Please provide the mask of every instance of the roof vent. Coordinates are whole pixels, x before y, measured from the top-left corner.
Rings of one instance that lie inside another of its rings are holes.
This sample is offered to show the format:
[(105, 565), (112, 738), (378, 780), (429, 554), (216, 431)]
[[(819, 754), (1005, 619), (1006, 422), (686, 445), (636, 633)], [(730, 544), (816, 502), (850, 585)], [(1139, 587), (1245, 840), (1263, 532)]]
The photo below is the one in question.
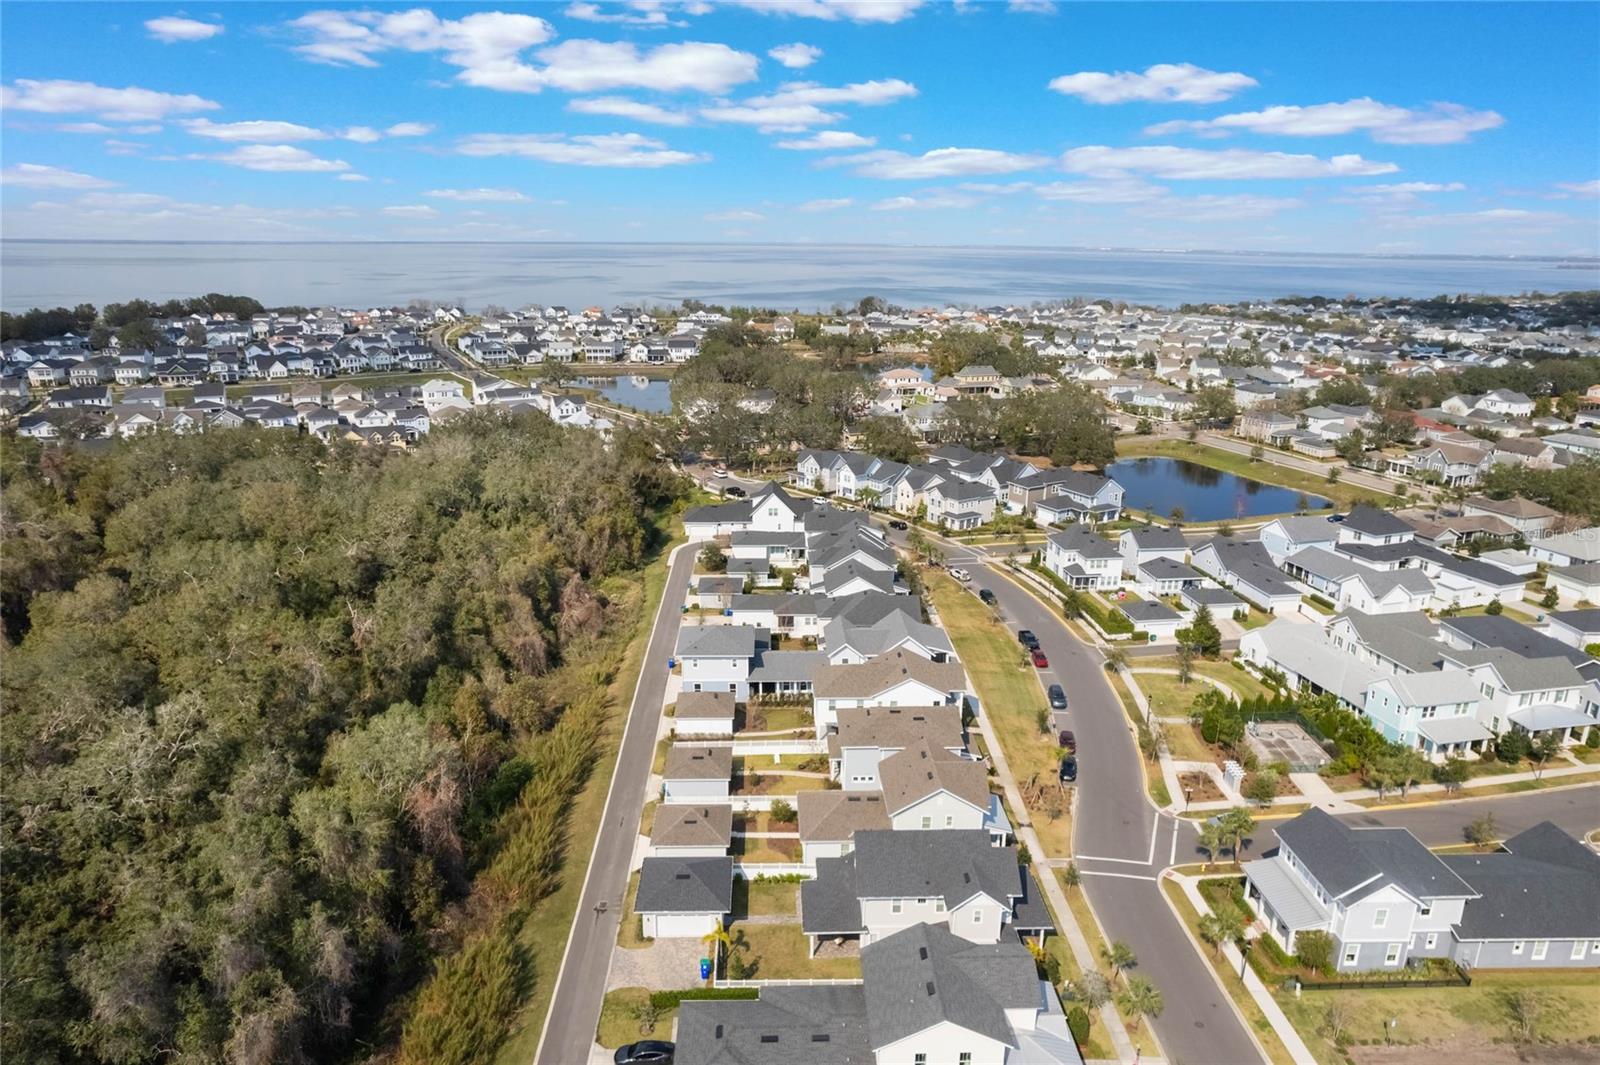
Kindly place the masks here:
[(714, 1031), (714, 1038), (719, 1040), (723, 1038), (724, 1028), (723, 1024), (716, 1024)]
[(775, 1034), (764, 1034), (759, 1037), (760, 1044), (775, 1044), (779, 1042), (779, 1036)]
[(816, 1043), (826, 1043), (830, 1042), (830, 1035), (825, 1033), (816, 1033), (811, 1036), (811, 1042)]
[(926, 946), (922, 947), (919, 947), (919, 958), (924, 961), (928, 959), (928, 952)]
[(935, 984), (931, 981), (927, 981), (925, 985), (927, 996), (934, 996), (936, 993)]
[(686, 872), (677, 872), (674, 878), (677, 880), (687, 880), (691, 879), (690, 874)]

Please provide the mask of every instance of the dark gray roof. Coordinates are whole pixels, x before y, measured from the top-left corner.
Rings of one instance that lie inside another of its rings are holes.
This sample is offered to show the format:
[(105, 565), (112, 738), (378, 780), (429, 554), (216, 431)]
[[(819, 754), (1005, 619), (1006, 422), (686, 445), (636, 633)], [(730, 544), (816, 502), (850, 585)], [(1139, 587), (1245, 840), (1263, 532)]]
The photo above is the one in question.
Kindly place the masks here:
[(684, 524), (711, 523), (737, 523), (750, 521), (753, 513), (753, 504), (747, 500), (738, 502), (710, 505), (690, 509), (684, 513)]
[(1600, 608), (1553, 612), (1548, 616), (1553, 620), (1558, 621), (1581, 633), (1600, 633)]
[(801, 883), (801, 909), (804, 931), (810, 934), (856, 934), (864, 929), (855, 881), (854, 853), (840, 858), (819, 858), (816, 863), (816, 876)]
[(1392, 882), (1416, 899), (1472, 896), (1472, 890), (1406, 829), (1373, 827), (1351, 828), (1315, 807), (1276, 829), (1278, 837), (1326, 889), (1338, 899), (1359, 890), (1358, 899)]
[(765, 632), (753, 626), (719, 625), (684, 626), (680, 631), (676, 651), (678, 657), (723, 657), (750, 658), (756, 654), (758, 641), (764, 642)]
[(1411, 526), (1394, 515), (1369, 505), (1359, 505), (1352, 508), (1343, 524), (1346, 528), (1368, 535), (1378, 536), (1403, 535), (1413, 531)]
[(1234, 581), (1240, 581), (1269, 596), (1299, 596), (1299, 592), (1273, 563), (1270, 555), (1259, 542), (1243, 542), (1217, 537), (1207, 543), (1215, 549), (1220, 564)]
[(1022, 932), (1055, 931), (1056, 927), (1040, 886), (1031, 869), (1024, 869), (1022, 873), (1024, 894), (1016, 903), (1013, 913), (1013, 925)]
[(732, 905), (733, 858), (724, 856), (687, 858), (671, 857), (652, 857), (643, 860), (635, 907), (638, 913), (730, 913)]
[(1179, 618), (1178, 613), (1165, 603), (1155, 600), (1142, 600), (1118, 604), (1120, 611), (1136, 624), (1141, 623), (1171, 621)]
[(1152, 526), (1146, 526), (1129, 530), (1128, 533), (1139, 550), (1181, 550), (1187, 548), (1187, 543), (1181, 531), (1176, 529)]
[(1199, 581), (1203, 579), (1203, 575), (1184, 563), (1163, 556), (1159, 556), (1139, 564), (1140, 571), (1152, 580), (1173, 580), (1177, 579)]
[(1180, 597), (1196, 606), (1205, 605), (1213, 610), (1222, 609), (1232, 610), (1242, 605), (1242, 601), (1229, 590), (1217, 587), (1200, 586), (1184, 588), (1180, 593)]
[[(1014, 847), (992, 847), (987, 830), (960, 830), (904, 831), (882, 830), (857, 832), (855, 850), (845, 859), (853, 861), (855, 885), (860, 897), (942, 897), (951, 909), (981, 892), (1007, 905), (1022, 892)], [(809, 930), (810, 910), (805, 911)]]
[(1439, 668), (1442, 646), (1435, 639), (1438, 629), (1436, 623), (1421, 611), (1410, 611), (1387, 614), (1368, 614), (1353, 609), (1341, 612), (1334, 620), (1348, 619), (1362, 643), (1378, 654), (1397, 663), (1410, 672), (1429, 672)]
[(826, 597), (819, 610), (819, 616), (825, 616), (831, 619), (843, 619), (853, 626), (873, 626), (892, 613), (902, 613), (915, 620), (922, 620), (918, 597), (875, 591), (864, 591), (841, 597)]
[(763, 651), (748, 676), (750, 683), (810, 682), (818, 670), (827, 664), (826, 652), (794, 650), (790, 651)]
[(862, 984), (803, 987), (762, 987), (759, 1000), (689, 1000), (681, 1004), (676, 1031), (675, 1060), (683, 1065), (871, 1065), (874, 1059), (867, 1031), (867, 995)]
[(1016, 1040), (1004, 1011), (1039, 1006), (1043, 1001), (1031, 954), (1015, 936), (1005, 936), (996, 944), (972, 943), (953, 934), (944, 925), (916, 924), (862, 949), (862, 971), (867, 993), (868, 1029), (875, 1050), (946, 1021), (1013, 1047)]
[(1525, 658), (1565, 657), (1576, 666), (1592, 660), (1589, 655), (1508, 617), (1484, 615), (1441, 619), (1440, 628), (1453, 631), (1474, 646), (1497, 648), (1510, 651)]
[(1600, 939), (1600, 856), (1547, 820), (1504, 842), (1505, 853), (1444, 856), (1444, 862), (1482, 897), (1468, 901), (1456, 934), (1462, 939)]
[(1112, 559), (1121, 557), (1116, 546), (1083, 526), (1074, 524), (1061, 531), (1050, 534), (1048, 539), (1060, 549), (1071, 552), (1075, 552), (1086, 558), (1101, 559)]

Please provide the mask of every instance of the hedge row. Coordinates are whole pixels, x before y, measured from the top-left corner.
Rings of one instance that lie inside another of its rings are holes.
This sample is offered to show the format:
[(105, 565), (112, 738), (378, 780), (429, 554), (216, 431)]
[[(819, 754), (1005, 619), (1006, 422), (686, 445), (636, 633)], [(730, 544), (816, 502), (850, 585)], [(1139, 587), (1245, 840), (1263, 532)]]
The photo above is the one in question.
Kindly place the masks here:
[(657, 1009), (664, 1011), (678, 1007), (682, 1001), (703, 1000), (753, 1000), (759, 998), (759, 988), (726, 988), (706, 987), (657, 991), (650, 994), (650, 1004)]

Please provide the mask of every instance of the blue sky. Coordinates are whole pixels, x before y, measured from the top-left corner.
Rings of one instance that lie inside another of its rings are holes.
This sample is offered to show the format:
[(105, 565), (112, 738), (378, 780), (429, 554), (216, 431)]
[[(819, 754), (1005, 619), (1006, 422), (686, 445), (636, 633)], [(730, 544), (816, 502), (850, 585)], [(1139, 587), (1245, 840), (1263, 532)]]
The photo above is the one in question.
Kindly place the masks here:
[(757, 0), (609, 3), (579, 1), (536, 5), (334, 6), (233, 3), (209, 6), (7, 2), (0, 9), (0, 67), (4, 73), (0, 222), (6, 236), (105, 239), (333, 239), (861, 242), (1420, 253), (1596, 255), (1600, 244), (1600, 4), (1052, 4), (1041, 0), (941, 3), (912, 0)]

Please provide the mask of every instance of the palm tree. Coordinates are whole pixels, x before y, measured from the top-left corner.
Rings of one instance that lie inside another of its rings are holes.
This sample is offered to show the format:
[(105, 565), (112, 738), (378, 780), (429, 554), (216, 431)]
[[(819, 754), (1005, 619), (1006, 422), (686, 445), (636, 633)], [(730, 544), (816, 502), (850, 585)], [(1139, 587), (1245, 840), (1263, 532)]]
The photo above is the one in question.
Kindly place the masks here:
[(713, 930), (702, 937), (702, 941), (712, 954), (712, 969), (714, 975), (717, 970), (721, 951), (724, 947), (731, 953), (734, 941), (732, 937), (719, 919)]
[(1147, 1018), (1153, 1019), (1159, 1017), (1164, 1008), (1164, 1001), (1161, 993), (1148, 978), (1141, 976), (1133, 976), (1128, 979), (1126, 987), (1118, 997), (1118, 1004), (1123, 1013), (1132, 1019), (1135, 1030)]
[(1198, 845), (1207, 855), (1205, 866), (1208, 871), (1226, 844), (1228, 835), (1220, 823), (1212, 821), (1207, 821), (1200, 827)]
[(1111, 968), (1114, 980), (1120, 976), (1124, 970), (1135, 967), (1137, 963), (1137, 959), (1131, 947), (1121, 941), (1115, 941), (1108, 946), (1102, 946), (1102, 956)]
[(1241, 863), (1241, 850), (1244, 839), (1252, 833), (1255, 826), (1254, 818), (1247, 807), (1236, 807), (1227, 811), (1221, 816), (1220, 825), (1227, 837), (1233, 841), (1232, 847), (1234, 863), (1237, 868)]
[(1204, 916), (1200, 919), (1199, 926), (1200, 934), (1205, 941), (1213, 945), (1215, 955), (1219, 956), (1222, 946), (1237, 939), (1244, 931), (1244, 922), (1238, 911), (1230, 907)]

